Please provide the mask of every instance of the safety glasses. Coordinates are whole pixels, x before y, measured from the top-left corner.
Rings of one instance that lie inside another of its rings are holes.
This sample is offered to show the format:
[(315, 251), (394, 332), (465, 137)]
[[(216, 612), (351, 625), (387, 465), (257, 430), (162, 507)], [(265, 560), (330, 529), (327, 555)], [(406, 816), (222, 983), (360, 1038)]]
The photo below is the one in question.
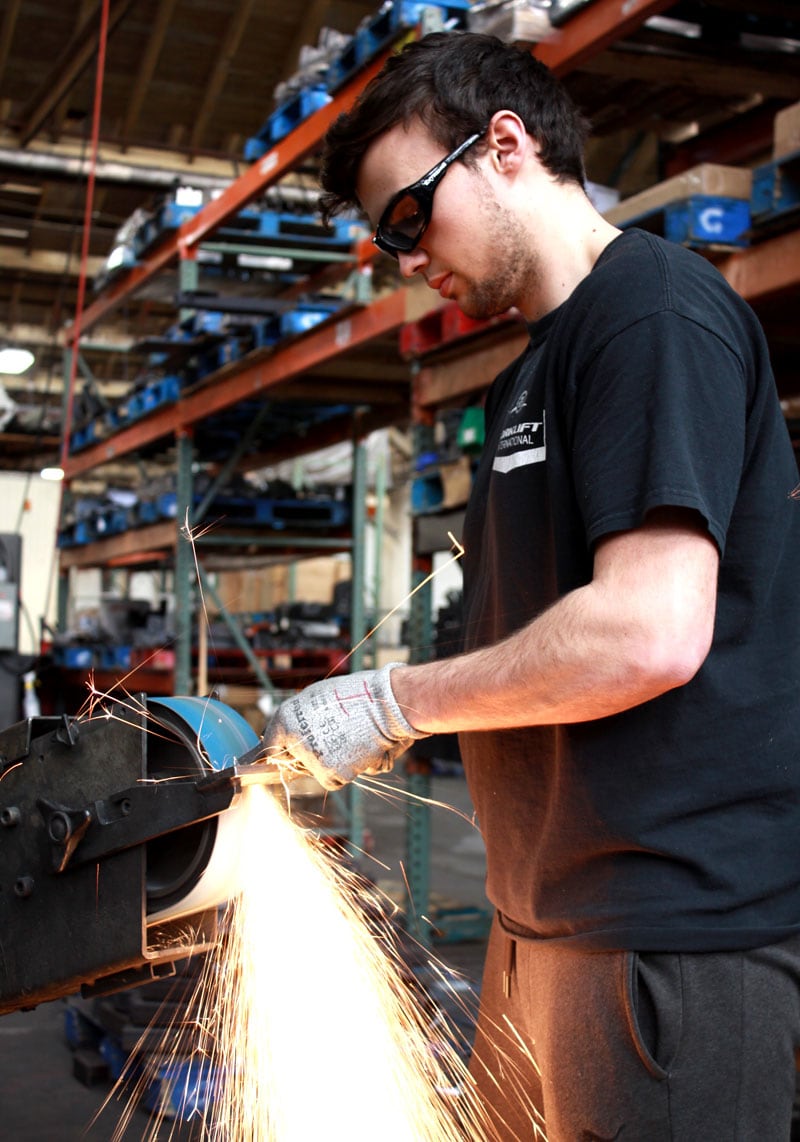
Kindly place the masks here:
[(430, 222), (435, 191), (450, 165), (458, 159), (485, 134), (485, 130), (471, 136), (414, 183), (396, 193), (389, 202), (378, 223), (373, 241), (381, 250), (395, 257), (401, 252), (408, 253), (417, 246)]

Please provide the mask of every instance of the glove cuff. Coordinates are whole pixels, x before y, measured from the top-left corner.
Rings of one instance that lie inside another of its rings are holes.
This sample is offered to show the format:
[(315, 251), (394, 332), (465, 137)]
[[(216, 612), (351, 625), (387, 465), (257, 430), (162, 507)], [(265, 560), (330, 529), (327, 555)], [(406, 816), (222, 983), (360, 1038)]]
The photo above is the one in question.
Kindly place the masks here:
[(401, 709), (395, 697), (391, 684), (390, 676), (393, 669), (407, 664), (399, 662), (392, 662), (379, 669), (376, 673), (376, 680), (384, 706), (387, 726), (396, 740), (409, 739), (419, 740), (431, 736), (430, 732), (418, 730), (411, 725)]

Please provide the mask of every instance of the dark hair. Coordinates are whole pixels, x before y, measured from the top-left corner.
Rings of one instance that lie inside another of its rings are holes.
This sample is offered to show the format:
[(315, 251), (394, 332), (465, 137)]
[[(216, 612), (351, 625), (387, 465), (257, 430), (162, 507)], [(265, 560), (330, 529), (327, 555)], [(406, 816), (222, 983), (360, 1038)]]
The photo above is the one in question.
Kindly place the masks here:
[[(355, 187), (361, 161), (370, 143), (393, 127), (419, 119), (447, 152), (455, 148), (471, 134), (484, 129), (496, 110), (507, 109), (517, 113), (538, 145), (542, 163), (556, 179), (584, 184), (583, 148), (588, 125), (555, 75), (526, 49), (511, 46), (492, 36), (466, 32), (433, 33), (409, 44), (389, 58), (379, 74), (368, 84), (350, 111), (336, 118), (324, 139), (320, 208), (326, 220), (343, 208), (358, 203)], [(463, 161), (472, 161), (469, 151)]]

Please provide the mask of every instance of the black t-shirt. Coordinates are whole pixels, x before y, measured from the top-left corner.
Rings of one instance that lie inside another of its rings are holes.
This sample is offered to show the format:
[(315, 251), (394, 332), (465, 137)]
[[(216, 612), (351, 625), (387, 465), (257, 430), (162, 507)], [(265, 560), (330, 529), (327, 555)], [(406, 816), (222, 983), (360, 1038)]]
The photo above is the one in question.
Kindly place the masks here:
[(517, 630), (561, 596), (591, 580), (593, 545), (605, 534), (637, 527), (655, 506), (683, 506), (697, 510), (722, 554), (712, 652), (690, 683), (626, 711), (594, 722), (461, 734), (460, 741), (467, 776), (488, 852), (487, 892), (509, 926), (539, 937), (642, 950), (717, 950), (758, 946), (800, 932), (800, 503), (790, 497), (799, 477), (770, 368), (765, 340), (752, 311), (703, 257), (633, 229), (614, 240), (566, 302), (532, 328), (528, 350), (495, 380), (487, 400), (486, 444), (465, 521), (465, 650), (487, 645)]

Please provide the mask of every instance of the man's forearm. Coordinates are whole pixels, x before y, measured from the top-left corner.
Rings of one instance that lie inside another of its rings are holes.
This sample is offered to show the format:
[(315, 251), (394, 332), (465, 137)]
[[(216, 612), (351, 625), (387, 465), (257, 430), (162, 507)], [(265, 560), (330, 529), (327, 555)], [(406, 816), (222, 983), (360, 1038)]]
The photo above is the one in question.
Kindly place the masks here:
[(652, 698), (688, 681), (701, 665), (710, 646), (715, 611), (718, 558), (715, 546), (705, 534), (656, 519), (655, 525), (610, 540), (596, 554), (596, 577), (586, 586), (568, 594), (524, 628), (498, 644), (451, 659), (410, 667), (398, 667), (392, 673), (392, 688), (403, 712), (414, 728), (431, 733), (578, 722), (608, 716)]
[(416, 666), (395, 668), (392, 673), (392, 688), (403, 713), (414, 727), (431, 733), (494, 729), (581, 721), (607, 716), (651, 698), (688, 679), (650, 666), (634, 648), (634, 640), (614, 636), (611, 631), (587, 633), (580, 599), (572, 594), (524, 629), (498, 644), (457, 657)]

